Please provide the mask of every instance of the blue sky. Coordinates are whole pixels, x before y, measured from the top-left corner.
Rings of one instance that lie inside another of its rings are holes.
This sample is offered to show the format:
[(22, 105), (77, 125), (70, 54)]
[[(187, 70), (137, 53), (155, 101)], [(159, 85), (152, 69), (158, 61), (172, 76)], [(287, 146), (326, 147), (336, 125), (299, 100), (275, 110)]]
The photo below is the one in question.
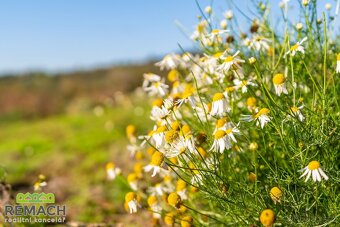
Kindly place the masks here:
[[(143, 60), (170, 52), (179, 50), (178, 43), (187, 48), (193, 47), (190, 41), (176, 25), (175, 21), (179, 21), (188, 32), (192, 31), (197, 19), (199, 12), (194, 0), (51, 0), (45, 0), (25, 1), (13, 0), (11, 1), (2, 1), (0, 5), (0, 28), (1, 32), (0, 45), (0, 73), (11, 72), (20, 72), (28, 70), (47, 70), (52, 71), (88, 68), (115, 63), (125, 63)], [(228, 9), (228, 0), (215, 0), (214, 4), (218, 15)], [(249, 0), (237, 0), (238, 7), (245, 9)], [(206, 0), (199, 0), (202, 6), (208, 5), (212, 1)], [(273, 1), (276, 8), (279, 1)]]

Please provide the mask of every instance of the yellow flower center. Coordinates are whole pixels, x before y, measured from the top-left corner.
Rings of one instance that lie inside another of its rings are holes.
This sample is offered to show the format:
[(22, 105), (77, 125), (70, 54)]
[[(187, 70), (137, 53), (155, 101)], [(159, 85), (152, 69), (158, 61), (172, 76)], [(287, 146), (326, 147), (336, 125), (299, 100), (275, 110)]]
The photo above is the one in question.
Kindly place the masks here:
[(214, 35), (217, 35), (220, 31), (218, 29), (214, 29), (210, 32)]
[(147, 152), (150, 156), (156, 151), (155, 148), (151, 147), (147, 149)]
[(185, 189), (186, 185), (186, 182), (184, 180), (180, 179), (179, 179), (176, 184), (176, 191), (183, 191), (181, 190)]
[(171, 195), (169, 195), (167, 200), (170, 205), (177, 207), (179, 206), (181, 201), (181, 197), (175, 192), (171, 193), (169, 194)]
[(232, 56), (227, 56), (224, 61), (225, 62), (232, 62), (234, 59), (234, 57)]
[(155, 89), (156, 88), (160, 87), (160, 82), (155, 82), (154, 85)]
[(178, 71), (174, 69), (172, 70), (168, 73), (168, 79), (170, 82), (174, 82), (178, 80), (179, 79), (179, 75), (180, 75)]
[(170, 225), (168, 226), (173, 226), (174, 222), (175, 222), (174, 217), (174, 213), (167, 213), (166, 215), (165, 213), (164, 220), (165, 224)]
[(204, 159), (207, 155), (207, 152), (201, 147), (198, 147), (197, 150)]
[(194, 164), (195, 163), (191, 162), (189, 163), (189, 167), (193, 172), (195, 174), (199, 174), (199, 172), (197, 168)]
[(300, 45), (296, 44), (289, 49), (292, 51), (296, 51), (299, 46)]
[(227, 135), (231, 134), (232, 133), (232, 129), (230, 128), (229, 128), (225, 131)]
[(269, 114), (270, 110), (267, 108), (262, 108), (255, 116), (255, 118), (257, 118), (263, 115), (265, 115)]
[(152, 106), (154, 106), (161, 107), (163, 103), (163, 100), (161, 99), (157, 99), (152, 102)]
[(190, 216), (185, 216), (181, 218), (181, 226), (184, 227), (190, 227), (192, 226), (193, 218)]
[(216, 127), (219, 128), (224, 126), (227, 121), (226, 118), (221, 118), (223, 119), (218, 119), (216, 123)]
[(130, 173), (127, 177), (127, 179), (129, 183), (132, 182), (136, 181), (137, 179), (137, 175), (134, 173)]
[(319, 168), (320, 168), (320, 163), (317, 161), (311, 161), (308, 165), (308, 169), (311, 170), (315, 170)]
[(165, 175), (164, 178), (164, 182), (171, 182), (172, 178), (172, 176), (170, 175)]
[(223, 52), (218, 52), (213, 55), (214, 58), (218, 58), (222, 56)]
[(157, 202), (157, 197), (155, 196), (149, 196), (147, 200), (148, 205), (151, 206), (155, 205)]
[(220, 130), (219, 130), (215, 133), (214, 137), (216, 140), (220, 139), (226, 135), (226, 131)]
[(128, 192), (125, 196), (125, 202), (127, 203), (135, 199), (136, 199), (137, 196), (136, 193), (132, 192)]
[(229, 86), (231, 87), (227, 87), (225, 90), (226, 92), (230, 92), (229, 93), (234, 91), (235, 89), (235, 87), (233, 86)]
[(223, 93), (216, 93), (213, 97), (213, 102), (220, 101), (218, 100), (223, 100), (225, 98)]
[(246, 102), (247, 104), (247, 106), (251, 107), (255, 106), (257, 101), (255, 97), (249, 97)]
[(266, 209), (262, 211), (260, 215), (260, 221), (265, 227), (269, 227), (270, 226), (274, 223), (275, 219), (275, 213), (270, 209)]
[(143, 164), (141, 163), (136, 163), (134, 166), (134, 172), (139, 175), (140, 174), (142, 173), (143, 168)]
[(284, 83), (285, 82), (285, 78), (283, 74), (279, 73), (281, 74), (275, 74), (273, 78), (273, 83), (276, 85), (280, 85)]
[(299, 111), (298, 107), (294, 106), (290, 108), (293, 113), (297, 113)]
[(183, 134), (186, 135), (190, 133), (191, 131), (190, 127), (187, 125), (183, 125), (182, 130)]
[(166, 131), (166, 127), (165, 126), (162, 126), (158, 127), (156, 131), (157, 133), (161, 133)]
[(273, 187), (270, 191), (271, 198), (276, 201), (279, 201), (282, 196), (283, 193), (282, 192), (278, 187)]
[(171, 127), (172, 129), (177, 131), (177, 129), (178, 131), (180, 127), (180, 123), (178, 121), (174, 121), (171, 125)]
[(172, 143), (177, 137), (178, 139), (178, 135), (177, 131), (173, 130), (168, 131), (165, 135), (165, 139), (167, 143)]
[(340, 53), (338, 53), (337, 56), (337, 61), (340, 61)]
[(106, 164), (106, 169), (109, 170), (114, 168), (114, 164), (111, 162), (110, 162)]
[(158, 166), (160, 166), (164, 160), (164, 156), (161, 152), (157, 151), (155, 151), (155, 152), (152, 156), (151, 161), (151, 165)]
[(128, 137), (134, 136), (136, 132), (136, 129), (134, 125), (128, 125), (126, 128), (126, 133)]

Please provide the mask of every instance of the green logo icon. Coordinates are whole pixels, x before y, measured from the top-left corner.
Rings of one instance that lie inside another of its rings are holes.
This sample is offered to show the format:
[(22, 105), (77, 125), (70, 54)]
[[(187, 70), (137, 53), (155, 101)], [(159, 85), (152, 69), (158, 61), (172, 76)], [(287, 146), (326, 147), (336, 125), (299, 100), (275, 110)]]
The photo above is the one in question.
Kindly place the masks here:
[(32, 193), (26, 192), (28, 193), (18, 193), (16, 197), (16, 202), (19, 203), (55, 203), (55, 195), (52, 193)]

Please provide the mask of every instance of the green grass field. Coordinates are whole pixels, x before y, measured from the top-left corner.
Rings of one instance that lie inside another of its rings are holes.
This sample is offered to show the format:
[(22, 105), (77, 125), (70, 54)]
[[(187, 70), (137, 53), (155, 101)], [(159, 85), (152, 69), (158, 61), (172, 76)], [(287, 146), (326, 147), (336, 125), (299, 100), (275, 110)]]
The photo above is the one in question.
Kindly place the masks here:
[(120, 216), (125, 214), (122, 204), (125, 194), (129, 189), (122, 177), (110, 182), (106, 181), (105, 163), (112, 161), (124, 171), (129, 167), (129, 155), (126, 149), (125, 128), (129, 123), (137, 124), (139, 132), (144, 132), (148, 126), (147, 114), (144, 110), (143, 102), (139, 100), (119, 107), (107, 107), (84, 110), (74, 113), (54, 116), (39, 120), (27, 121), (1, 122), (0, 141), (0, 164), (6, 171), (6, 182), (12, 185), (12, 195), (19, 191), (33, 191), (33, 185), (39, 174), (43, 174), (47, 177), (48, 185), (43, 191), (54, 192), (58, 202), (67, 205), (69, 220), (80, 222), (113, 222), (120, 221)]

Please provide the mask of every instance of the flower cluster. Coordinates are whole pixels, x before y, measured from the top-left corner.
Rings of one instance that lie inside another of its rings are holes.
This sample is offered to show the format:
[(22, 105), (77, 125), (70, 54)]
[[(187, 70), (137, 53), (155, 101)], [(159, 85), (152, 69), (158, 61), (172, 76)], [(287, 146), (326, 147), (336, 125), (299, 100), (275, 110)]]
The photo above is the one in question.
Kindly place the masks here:
[[(321, 201), (328, 201), (326, 206), (339, 206), (331, 201), (330, 185), (337, 183), (332, 178), (331, 167), (336, 166), (335, 151), (340, 146), (336, 142), (337, 128), (334, 121), (338, 100), (331, 97), (336, 94), (336, 75), (340, 70), (339, 55), (334, 47), (329, 47), (331, 36), (320, 38), (320, 30), (327, 34), (326, 19), (321, 23), (315, 23), (318, 29), (311, 29), (313, 7), (305, 8), (310, 1), (303, 1), (302, 10), (306, 16), (306, 21), (300, 24), (298, 30), (294, 27), (290, 30), (287, 22), (285, 32), (272, 30), (266, 21), (269, 7), (262, 2), (259, 6), (259, 17), (252, 22), (249, 33), (238, 34), (234, 28), (232, 11), (227, 11), (218, 28), (213, 26), (214, 10), (209, 6), (203, 11), (207, 14), (200, 18), (197, 26), (191, 37), (201, 49), (201, 53), (170, 54), (155, 65), (167, 73), (167, 78), (151, 73), (144, 74), (143, 89), (152, 100), (150, 118), (154, 125), (149, 132), (137, 137), (134, 125), (127, 126), (127, 135), (130, 142), (128, 149), (136, 162), (133, 171), (126, 177), (131, 189), (125, 196), (125, 206), (130, 213), (137, 212), (140, 207), (147, 206), (152, 213), (154, 223), (163, 223), (170, 226), (177, 223), (183, 226), (191, 226), (195, 223), (205, 225), (209, 223), (224, 225), (247, 226), (261, 223), (265, 226), (272, 226), (275, 221), (285, 225), (306, 224), (310, 215), (322, 213), (328, 218), (334, 214), (334, 209), (319, 209)], [(109, 180), (121, 172), (109, 163), (107, 168)], [(309, 215), (302, 214), (300, 219), (295, 215), (310, 211)], [(281, 6), (287, 8), (288, 0)]]

